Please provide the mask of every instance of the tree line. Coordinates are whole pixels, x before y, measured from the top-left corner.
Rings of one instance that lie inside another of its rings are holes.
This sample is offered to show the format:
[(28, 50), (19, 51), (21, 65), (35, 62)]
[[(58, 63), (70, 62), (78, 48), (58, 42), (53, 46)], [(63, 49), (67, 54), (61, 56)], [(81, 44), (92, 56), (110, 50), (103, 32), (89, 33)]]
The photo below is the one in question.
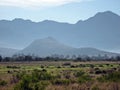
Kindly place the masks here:
[(0, 54), (0, 62), (4, 62), (15, 61), (61, 61), (59, 60), (63, 61), (61, 60), (66, 61), (64, 60), (69, 61), (69, 60), (73, 61), (71, 60), (76, 61), (120, 61), (120, 56), (112, 56), (114, 57), (110, 56), (112, 57), (106, 55), (102, 56), (101, 55), (95, 56), (85, 56), (87, 55), (82, 56), (78, 55), (79, 56), (74, 55), (70, 56), (70, 55), (63, 56), (65, 55), (56, 55), (58, 54), (45, 57), (41, 57), (32, 55), (26, 55), (20, 54), (18, 55), (14, 55), (11, 57), (2, 57)]

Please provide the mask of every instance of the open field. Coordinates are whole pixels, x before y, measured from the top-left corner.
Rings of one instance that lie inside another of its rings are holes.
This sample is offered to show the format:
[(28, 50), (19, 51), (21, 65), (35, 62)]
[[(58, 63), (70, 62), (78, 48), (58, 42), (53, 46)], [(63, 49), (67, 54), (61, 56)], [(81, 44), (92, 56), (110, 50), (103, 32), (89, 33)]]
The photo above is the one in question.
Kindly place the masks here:
[(120, 62), (116, 62), (100, 61), (81, 62), (70, 61), (38, 61), (34, 62), (1, 62), (0, 65), (0, 90), (120, 90)]

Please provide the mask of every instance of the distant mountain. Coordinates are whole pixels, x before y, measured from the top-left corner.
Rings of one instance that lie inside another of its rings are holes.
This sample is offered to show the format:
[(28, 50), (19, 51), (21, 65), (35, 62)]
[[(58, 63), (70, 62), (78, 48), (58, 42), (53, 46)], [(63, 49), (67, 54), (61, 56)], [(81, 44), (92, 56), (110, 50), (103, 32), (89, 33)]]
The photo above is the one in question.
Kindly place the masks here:
[(70, 51), (74, 51), (75, 48), (70, 47), (60, 43), (58, 41), (51, 37), (48, 37), (48, 38), (36, 40), (34, 41), (29, 45), (21, 51), (19, 52), (27, 55), (30, 54), (32, 54), (40, 56), (50, 56), (56, 54), (60, 55), (75, 54)]
[(111, 56), (115, 56), (119, 55), (119, 54), (107, 52), (93, 48), (74, 48), (63, 44), (54, 39), (55, 38), (48, 37), (48, 38), (36, 40), (31, 43), (30, 45), (19, 52), (19, 53), (27, 55), (31, 55), (33, 54), (39, 56), (44, 56), (42, 57), (51, 56), (56, 54), (58, 55), (62, 55), (66, 56), (68, 55), (72, 57), (74, 55), (78, 56), (79, 55), (84, 56), (82, 55), (95, 56), (101, 55), (102, 56), (106, 55)]
[(10, 57), (19, 51), (20, 50), (8, 48), (0, 48), (0, 55), (3, 57)]
[(20, 47), (24, 47), (28, 45), (34, 40), (39, 39), (37, 38), (42, 38), (50, 36), (70, 46), (79, 47), (90, 47), (99, 48), (105, 50), (115, 50), (119, 51), (120, 49), (120, 16), (110, 11), (106, 11), (106, 12), (97, 13), (96, 15), (86, 20), (82, 21), (81, 20), (74, 24), (64, 23), (62, 23), (54, 21), (47, 20), (40, 22), (33, 22), (29, 20), (17, 19), (11, 20), (13, 21), (4, 20), (0, 20), (0, 42), (5, 43), (16, 46), (15, 48)]

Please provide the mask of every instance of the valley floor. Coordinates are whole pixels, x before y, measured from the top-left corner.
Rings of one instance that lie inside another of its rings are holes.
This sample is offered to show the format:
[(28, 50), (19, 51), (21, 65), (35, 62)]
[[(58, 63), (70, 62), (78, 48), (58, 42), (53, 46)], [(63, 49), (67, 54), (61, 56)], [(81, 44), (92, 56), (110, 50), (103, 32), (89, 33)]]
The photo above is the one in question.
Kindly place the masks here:
[(1, 62), (0, 65), (0, 90), (120, 90), (120, 62), (99, 61), (82, 62), (68, 61), (33, 61), (31, 62)]

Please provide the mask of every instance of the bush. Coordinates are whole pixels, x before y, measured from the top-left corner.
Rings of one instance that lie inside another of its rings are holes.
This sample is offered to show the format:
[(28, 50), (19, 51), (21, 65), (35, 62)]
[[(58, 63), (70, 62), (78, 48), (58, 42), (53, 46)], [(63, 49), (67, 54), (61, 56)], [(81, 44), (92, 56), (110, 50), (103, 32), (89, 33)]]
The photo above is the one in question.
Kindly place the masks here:
[(0, 80), (0, 86), (3, 86), (7, 85), (7, 82), (3, 80)]
[(92, 64), (90, 64), (90, 67), (92, 68), (96, 67)]
[(34, 89), (37, 90), (45, 90), (45, 89), (49, 84), (50, 83), (46, 81), (42, 81), (40, 82), (34, 87), (38, 86), (38, 89)]
[(105, 80), (105, 78), (103, 77), (99, 77), (96, 79), (100, 82), (104, 82)]
[(79, 76), (78, 81), (80, 83), (85, 83), (92, 80), (90, 76), (88, 75), (84, 75), (80, 77)]
[(95, 74), (101, 74), (104, 73), (100, 70), (97, 70), (96, 69)]
[(31, 75), (27, 75), (27, 74), (23, 76), (19, 82), (14, 88), (14, 90), (33, 90), (32, 87), (33, 89), (33, 85), (31, 85), (31, 84), (33, 80), (32, 76)]
[(105, 76), (105, 79), (109, 81), (118, 82), (120, 82), (120, 72), (115, 72), (111, 73)]
[(99, 67), (104, 67), (104, 65), (100, 64)]
[(34, 70), (32, 73), (32, 78), (38, 80), (49, 80), (53, 79), (53, 76), (45, 70), (40, 71), (42, 70)]
[(120, 72), (114, 72), (100, 77), (96, 79), (99, 81), (102, 82), (108, 82), (106, 81), (111, 82), (120, 82)]
[(25, 74), (26, 76), (26, 72), (24, 70), (23, 72), (17, 73), (14, 75), (13, 76), (20, 80), (21, 79), (22, 79)]
[(50, 80), (54, 77), (50, 76), (52, 75), (46, 72), (41, 72), (39, 75), (38, 79), (41, 80)]
[(75, 73), (75, 77), (80, 77), (84, 75), (86, 73), (82, 71), (80, 71)]
[(50, 75), (52, 74), (47, 73), (47, 71), (45, 70), (34, 70), (31, 74), (27, 73), (29, 74), (26, 73), (22, 74), (23, 73), (17, 74), (16, 73), (16, 77), (20, 80), (18, 84), (14, 87), (14, 90), (44, 90), (45, 88), (48, 84), (46, 81), (46, 80), (50, 80), (54, 77)]
[(69, 67), (73, 68), (77, 68), (77, 66), (76, 65), (72, 65)]
[(31, 83), (30, 85), (32, 88), (32, 90), (45, 90), (46, 88), (49, 84), (50, 83), (45, 81), (41, 81), (37, 83), (32, 84), (34, 83)]
[(43, 64), (42, 66), (41, 64), (41, 68), (44, 68)]
[(59, 85), (69, 85), (70, 84), (70, 80), (68, 79), (57, 79), (53, 81), (52, 80), (52, 84)]
[(70, 66), (72, 64), (70, 63), (64, 63), (63, 66)]
[(100, 90), (98, 86), (94, 86), (91, 90)]
[(79, 67), (86, 67), (86, 65), (82, 64), (80, 64)]
[(57, 68), (63, 68), (61, 66), (57, 66)]
[(20, 69), (20, 67), (16, 66), (7, 66), (7, 68), (18, 69)]

